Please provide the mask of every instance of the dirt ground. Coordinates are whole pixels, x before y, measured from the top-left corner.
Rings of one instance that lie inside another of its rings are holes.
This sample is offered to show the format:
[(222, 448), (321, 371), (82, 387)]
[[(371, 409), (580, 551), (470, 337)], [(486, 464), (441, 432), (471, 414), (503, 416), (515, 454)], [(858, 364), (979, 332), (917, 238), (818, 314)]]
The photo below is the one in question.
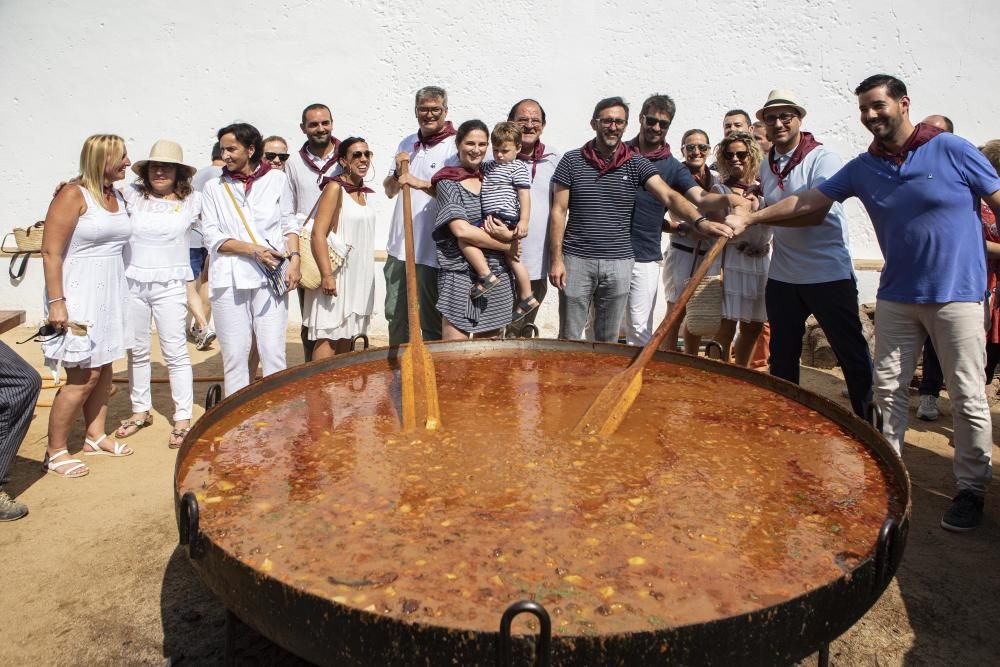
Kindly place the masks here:
[[(0, 580), (0, 665), (222, 665), (225, 653), (225, 611), (195, 575), (177, 541), (172, 492), (175, 451), (166, 447), (171, 409), (168, 384), (154, 384), (154, 424), (127, 441), (137, 453), (125, 459), (87, 457), (92, 474), (72, 481), (42, 474), (48, 409), (40, 406), (15, 462), (6, 489), (31, 507), (27, 518), (0, 526), (0, 562), (5, 570)], [(995, 665), (1000, 647), (1000, 494), (996, 481), (987, 499), (985, 524), (972, 534), (956, 535), (943, 531), (938, 523), (953, 494), (950, 404), (943, 396), (941, 420), (928, 424), (912, 417), (904, 455), (913, 482), (913, 519), (904, 559), (897, 576), (871, 612), (831, 646), (831, 663), (840, 665)], [(294, 664), (298, 661), (244, 627), (235, 632), (237, 663), (253, 665)], [(802, 369), (804, 386), (846, 405), (840, 394), (843, 383), (835, 372)], [(208, 352), (192, 351), (196, 377), (222, 374), (217, 346)], [(122, 382), (110, 405), (109, 425), (130, 414), (127, 385)], [(36, 368), (42, 368), (38, 345), (16, 346)], [(202, 414), (207, 383), (195, 383), (196, 418)], [(289, 363), (302, 361), (297, 335), (289, 335)], [(9, 345), (31, 333), (21, 328), (1, 337)], [(165, 367), (154, 355), (154, 377), (165, 377)], [(82, 443), (82, 426), (78, 421), (70, 442)], [(43, 390), (42, 401), (50, 400), (54, 390)], [(1000, 421), (995, 408), (994, 442)], [(125, 378), (123, 361), (115, 377)]]

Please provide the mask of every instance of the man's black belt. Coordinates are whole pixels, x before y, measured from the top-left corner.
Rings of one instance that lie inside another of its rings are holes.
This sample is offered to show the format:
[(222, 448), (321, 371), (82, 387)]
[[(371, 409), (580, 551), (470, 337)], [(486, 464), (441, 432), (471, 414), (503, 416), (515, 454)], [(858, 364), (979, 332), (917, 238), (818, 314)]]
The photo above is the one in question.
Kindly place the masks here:
[[(675, 242), (671, 242), (671, 247), (691, 254), (695, 254), (695, 249), (691, 247), (680, 244)], [(700, 256), (707, 254), (709, 248), (704, 250), (698, 250), (697, 254)]]

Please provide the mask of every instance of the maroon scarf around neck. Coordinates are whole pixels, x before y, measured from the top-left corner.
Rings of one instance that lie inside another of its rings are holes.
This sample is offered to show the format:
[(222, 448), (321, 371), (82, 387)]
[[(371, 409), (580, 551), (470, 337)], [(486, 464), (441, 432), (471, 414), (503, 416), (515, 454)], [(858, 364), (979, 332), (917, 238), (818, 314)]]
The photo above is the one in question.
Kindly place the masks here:
[(773, 145), (768, 154), (768, 161), (771, 172), (778, 178), (778, 185), (780, 190), (784, 191), (784, 181), (793, 168), (800, 164), (807, 155), (814, 149), (822, 144), (816, 141), (811, 133), (807, 132), (800, 132), (800, 139), (787, 164), (779, 171), (776, 161), (776, 149)]
[(451, 121), (446, 121), (444, 127), (439, 131), (430, 137), (424, 138), (418, 129), (417, 140), (414, 144), (413, 150), (418, 151), (422, 145), (426, 150), (435, 146), (448, 138), (456, 135), (457, 133)]
[(639, 136), (637, 136), (625, 144), (632, 151), (634, 155), (641, 156), (653, 162), (667, 159), (672, 156), (670, 145), (665, 142), (658, 148), (648, 153), (643, 154), (640, 147)]
[(891, 161), (898, 166), (902, 165), (908, 153), (923, 145), (942, 132), (940, 128), (922, 122), (916, 124), (913, 131), (898, 153), (894, 153), (890, 151), (876, 139), (869, 145), (868, 152), (877, 157)]
[(433, 175), (431, 181), (435, 187), (439, 181), (447, 180), (460, 182), (471, 178), (475, 178), (481, 181), (483, 180), (482, 172), (478, 169), (473, 170), (460, 166), (452, 166), (442, 168)]
[(539, 140), (537, 140), (531, 153), (518, 153), (516, 158), (522, 161), (531, 163), (531, 178), (534, 180), (537, 164), (540, 161), (544, 158), (553, 155), (553, 153), (545, 153), (545, 145)]
[(611, 156), (611, 159), (607, 161), (597, 153), (595, 147), (596, 139), (588, 141), (580, 150), (582, 157), (599, 171), (599, 177), (620, 167), (628, 162), (632, 157), (632, 152), (623, 142), (619, 142)]
[(762, 189), (759, 182), (747, 183), (735, 178), (733, 179), (727, 179), (725, 185), (731, 189), (739, 188), (744, 196), (755, 195), (762, 195)]
[(249, 174), (244, 174), (240, 172), (234, 172), (224, 168), (223, 173), (235, 180), (242, 182), (244, 185), (244, 194), (249, 195), (251, 191), (253, 183), (261, 178), (271, 170), (270, 164), (263, 159), (254, 171)]
[(349, 194), (362, 193), (367, 195), (375, 192), (363, 184), (356, 185), (339, 175), (331, 177), (324, 177), (321, 181), (319, 185), (320, 190), (323, 190), (328, 183), (333, 182), (337, 183)]
[(312, 158), (312, 154), (308, 152), (308, 141), (303, 144), (299, 151), (299, 153), (305, 166), (311, 171), (321, 176), (325, 175), (328, 169), (337, 162), (337, 150), (341, 140), (331, 136), (332, 149), (331, 156), (321, 167), (317, 167)]

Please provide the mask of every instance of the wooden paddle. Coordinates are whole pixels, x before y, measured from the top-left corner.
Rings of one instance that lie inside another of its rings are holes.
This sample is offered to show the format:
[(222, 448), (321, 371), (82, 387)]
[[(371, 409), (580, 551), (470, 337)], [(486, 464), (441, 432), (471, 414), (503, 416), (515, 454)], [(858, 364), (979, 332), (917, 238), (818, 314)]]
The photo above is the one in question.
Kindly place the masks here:
[(616, 431), (641, 390), (642, 382), (642, 370), (658, 349), (668, 331), (684, 316), (687, 303), (715, 260), (723, 250), (728, 239), (720, 236), (706, 254), (681, 294), (674, 308), (662, 321), (651, 338), (627, 368), (613, 377), (596, 398), (573, 429), (575, 435), (597, 435), (608, 437)]
[[(411, 200), (409, 185), (402, 185), (402, 193), (406, 260), (405, 265), (407, 308), (409, 331), (409, 344), (401, 347), (399, 357), (402, 380), (402, 395), (403, 429), (408, 432), (419, 428), (434, 430), (440, 426), (440, 416), (434, 364), (430, 354), (423, 342), (419, 310)], [(400, 165), (399, 174), (408, 174), (408, 160), (403, 160)]]

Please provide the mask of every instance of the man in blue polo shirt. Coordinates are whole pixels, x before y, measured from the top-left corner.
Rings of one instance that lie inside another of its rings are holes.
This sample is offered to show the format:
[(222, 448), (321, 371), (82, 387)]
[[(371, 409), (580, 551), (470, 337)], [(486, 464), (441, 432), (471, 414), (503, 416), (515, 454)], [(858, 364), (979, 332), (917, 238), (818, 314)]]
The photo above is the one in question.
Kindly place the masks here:
[[(861, 200), (871, 217), (885, 262), (879, 285), (876, 318), (875, 400), (885, 418), (883, 434), (900, 453), (907, 424), (910, 382), (924, 338), (929, 335), (942, 365), (953, 406), (954, 432), (954, 470), (959, 490), (940, 525), (950, 531), (968, 531), (981, 524), (984, 494), (991, 477), (992, 427), (984, 386), (985, 339), (982, 304), (986, 285), (985, 253), (977, 199), (982, 198), (995, 210), (1000, 210), (1000, 177), (972, 143), (923, 123), (913, 125), (909, 117), (909, 100), (904, 83), (889, 75), (875, 75), (862, 82), (856, 90), (862, 124), (875, 136), (870, 148), (817, 188), (787, 198), (750, 216), (734, 215), (726, 219), (738, 233), (747, 224), (814, 224), (814, 214), (855, 195)], [(806, 222), (791, 219), (807, 214)]]
[(628, 295), (634, 256), (631, 239), (631, 220), (637, 190), (643, 188), (652, 194), (677, 217), (689, 221), (696, 230), (708, 236), (731, 236), (733, 231), (725, 225), (708, 221), (696, 208), (665, 183), (649, 160), (633, 154), (621, 140), (628, 122), (628, 104), (620, 97), (611, 97), (597, 103), (590, 123), (596, 135), (581, 148), (568, 151), (561, 159), (552, 178), (553, 198), (550, 210), (549, 231), (551, 258), (549, 274), (550, 283), (559, 290), (560, 338), (582, 339), (591, 306), (594, 312), (594, 336), (597, 341), (616, 341)]

